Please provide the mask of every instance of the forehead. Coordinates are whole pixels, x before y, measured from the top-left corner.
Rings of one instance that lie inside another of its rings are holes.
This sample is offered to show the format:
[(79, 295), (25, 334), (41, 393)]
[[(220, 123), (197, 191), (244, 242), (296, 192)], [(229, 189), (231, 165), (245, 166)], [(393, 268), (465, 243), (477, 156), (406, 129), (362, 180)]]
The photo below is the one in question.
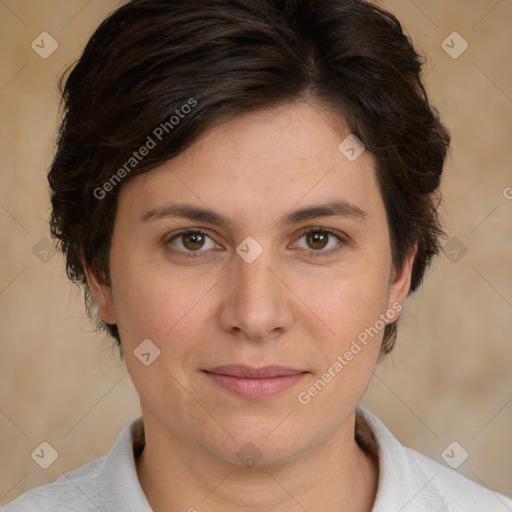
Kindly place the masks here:
[(365, 210), (382, 210), (382, 203), (375, 176), (373, 157), (366, 150), (352, 162), (338, 146), (351, 134), (341, 116), (319, 105), (307, 103), (296, 103), (239, 115), (207, 132), (185, 151), (149, 172), (131, 179), (123, 188), (120, 195), (119, 209), (129, 204), (131, 210), (139, 212), (175, 201), (193, 203), (216, 211), (220, 210), (241, 220), (247, 215), (256, 213), (260, 218), (281, 216), (283, 211), (299, 205), (316, 204), (340, 200), (353, 203)]

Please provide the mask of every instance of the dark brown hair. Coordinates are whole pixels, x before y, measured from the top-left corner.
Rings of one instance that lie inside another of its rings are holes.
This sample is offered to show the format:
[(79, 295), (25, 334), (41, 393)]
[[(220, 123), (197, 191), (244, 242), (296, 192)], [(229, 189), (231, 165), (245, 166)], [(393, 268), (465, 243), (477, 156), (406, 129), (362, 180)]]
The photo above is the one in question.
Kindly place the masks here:
[[(394, 267), (400, 269), (412, 246), (418, 245), (412, 275), (411, 292), (418, 287), (433, 255), (438, 252), (441, 230), (437, 212), (439, 184), (450, 136), (441, 123), (436, 110), (431, 106), (421, 80), (422, 61), (394, 15), (364, 0), (169, 0), (132, 0), (115, 11), (98, 27), (72, 71), (61, 79), (64, 113), (55, 157), (48, 177), (52, 193), (51, 231), (65, 254), (68, 277), (84, 286), (88, 309), (92, 303), (80, 258), (104, 275), (110, 285), (108, 259), (116, 209), (117, 195), (126, 179), (148, 171), (189, 147), (205, 130), (243, 112), (299, 100), (312, 99), (338, 111), (352, 131), (375, 157), (379, 187), (386, 207)], [(142, 159), (129, 160), (152, 137), (159, 126), (163, 136)], [(390, 351), (396, 338), (396, 323), (386, 326), (382, 352)], [(120, 343), (117, 325), (106, 325), (98, 318), (98, 326), (103, 327)]]

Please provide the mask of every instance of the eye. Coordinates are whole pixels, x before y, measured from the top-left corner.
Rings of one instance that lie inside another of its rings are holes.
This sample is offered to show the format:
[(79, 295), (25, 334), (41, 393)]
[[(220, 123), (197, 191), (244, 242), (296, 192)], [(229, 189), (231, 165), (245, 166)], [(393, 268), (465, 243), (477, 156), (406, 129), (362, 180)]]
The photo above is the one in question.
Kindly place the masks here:
[(304, 249), (317, 252), (329, 252), (341, 244), (342, 240), (339, 236), (330, 231), (322, 229), (313, 229), (304, 233), (294, 245), (294, 247), (298, 247)]
[(205, 233), (201, 231), (186, 231), (177, 234), (170, 238), (168, 242), (171, 245), (184, 252), (201, 252), (205, 250), (216, 248), (215, 242)]

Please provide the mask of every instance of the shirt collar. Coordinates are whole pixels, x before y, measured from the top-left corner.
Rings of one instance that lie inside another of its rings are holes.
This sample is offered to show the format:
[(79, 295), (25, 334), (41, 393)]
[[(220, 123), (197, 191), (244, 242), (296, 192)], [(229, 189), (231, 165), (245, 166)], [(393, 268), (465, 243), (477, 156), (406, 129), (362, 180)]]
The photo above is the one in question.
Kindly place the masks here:
[[(367, 434), (372, 435), (378, 447), (379, 477), (377, 495), (372, 512), (386, 512), (390, 510), (408, 510), (409, 504), (415, 509), (423, 504), (427, 494), (429, 505), (435, 503), (442, 506), (444, 502), (432, 483), (438, 474), (434, 468), (428, 470), (419, 465), (411, 456), (408, 450), (399, 442), (376, 416), (364, 409), (358, 408), (357, 413), (362, 415), (373, 432)], [(107, 510), (123, 510), (127, 512), (153, 512), (139, 482), (136, 466), (136, 458), (144, 448), (144, 427), (142, 418), (138, 418), (124, 428), (118, 437), (111, 451), (106, 458), (100, 481), (102, 500)], [(422, 496), (424, 490), (428, 491)]]
[(406, 448), (399, 442), (382, 422), (372, 413), (359, 407), (357, 411), (364, 416), (371, 428), (377, 441), (378, 447), (379, 471), (379, 477), (377, 494), (372, 512), (378, 512), (418, 510), (430, 510), (443, 511), (446, 503), (436, 488), (435, 480), (439, 473), (435, 466), (425, 467), (421, 466), (411, 454), (412, 450)]
[(149, 504), (140, 484), (137, 473), (135, 458), (142, 451), (144, 443), (144, 428), (142, 418), (138, 418), (124, 428), (118, 437), (112, 449), (106, 458), (99, 484), (103, 502), (106, 510), (122, 510), (128, 512), (153, 512)]

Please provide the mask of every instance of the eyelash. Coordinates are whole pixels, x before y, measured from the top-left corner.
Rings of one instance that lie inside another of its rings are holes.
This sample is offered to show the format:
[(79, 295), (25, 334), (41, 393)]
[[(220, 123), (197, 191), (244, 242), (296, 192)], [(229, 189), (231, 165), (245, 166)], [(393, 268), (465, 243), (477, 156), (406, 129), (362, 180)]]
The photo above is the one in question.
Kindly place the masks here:
[[(309, 234), (319, 233), (326, 234), (337, 239), (339, 243), (333, 248), (326, 250), (307, 250), (310, 256), (315, 257), (324, 257), (329, 256), (340, 250), (342, 246), (346, 244), (346, 237), (331, 230), (317, 227), (318, 228), (307, 228), (301, 232), (296, 242), (292, 243), (294, 245), (305, 236)], [(206, 232), (198, 229), (186, 229), (175, 234), (165, 242), (166, 246), (170, 247), (170, 250), (185, 257), (204, 257), (205, 255), (200, 253), (206, 253), (210, 250), (199, 250), (195, 251), (178, 249), (172, 246), (172, 242), (181, 237), (188, 234), (199, 234), (203, 235), (216, 243)]]

